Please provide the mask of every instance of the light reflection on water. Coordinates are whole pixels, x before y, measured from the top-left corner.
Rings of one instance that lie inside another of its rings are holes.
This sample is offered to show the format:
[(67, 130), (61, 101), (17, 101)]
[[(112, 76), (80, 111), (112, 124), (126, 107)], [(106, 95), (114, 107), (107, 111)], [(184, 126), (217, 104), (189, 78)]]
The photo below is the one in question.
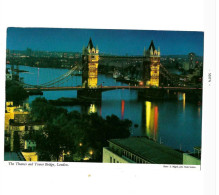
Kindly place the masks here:
[(157, 138), (158, 121), (158, 106), (152, 104), (151, 102), (147, 101), (145, 102), (146, 112), (146, 134), (150, 139), (151, 137), (154, 141), (158, 141)]
[[(101, 104), (92, 104), (88, 106), (83, 105), (69, 106), (62, 106), (69, 111), (75, 110), (84, 113), (96, 112), (103, 117), (113, 114), (117, 116), (121, 119), (129, 119), (133, 122), (131, 135), (138, 136), (145, 135), (158, 142), (163, 142), (162, 143), (177, 149), (181, 149), (185, 151), (193, 151), (193, 146), (201, 146), (201, 128), (202, 106), (186, 102), (186, 94), (182, 93), (178, 93), (178, 101), (153, 101), (139, 100), (137, 91), (133, 90), (120, 90), (122, 89), (104, 92), (103, 91)], [(44, 83), (56, 78), (68, 71), (65, 69), (59, 69), (39, 68), (41, 69), (24, 66), (19, 66), (20, 70), (26, 70), (30, 72), (26, 73), (20, 73), (20, 77), (24, 77), (24, 82), (29, 84)], [(62, 97), (66, 97), (77, 98), (77, 91), (58, 91), (54, 92), (50, 91), (46, 91), (43, 96), (50, 101)], [(116, 82), (111, 76), (99, 75), (98, 78), (98, 85), (108, 86), (123, 85), (127, 85), (120, 82)], [(68, 81), (67, 86), (74, 86), (81, 85), (81, 76), (75, 76)], [(31, 103), (35, 98), (41, 96), (30, 96), (28, 101)]]

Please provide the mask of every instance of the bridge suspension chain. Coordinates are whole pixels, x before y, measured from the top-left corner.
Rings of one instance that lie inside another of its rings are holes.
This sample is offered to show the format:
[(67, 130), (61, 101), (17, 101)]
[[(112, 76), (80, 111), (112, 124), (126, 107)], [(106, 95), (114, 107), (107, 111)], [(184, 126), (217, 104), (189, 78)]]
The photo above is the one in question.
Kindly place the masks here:
[(54, 80), (40, 85), (40, 87), (45, 87), (54, 86), (56, 84), (60, 84), (60, 82), (64, 80), (64, 82), (61, 83), (64, 83), (65, 81), (66, 78), (67, 80), (67, 78), (72, 76), (72, 73), (74, 71), (69, 72), (67, 72), (69, 73), (63, 76), (58, 79), (56, 79)]
[(51, 81), (38, 85), (33, 85), (24, 83), (22, 84), (26, 87), (35, 87), (39, 88), (44, 87), (48, 87), (56, 84), (60, 84), (61, 81), (64, 81), (61, 84), (65, 83), (67, 81), (72, 77), (72, 73), (77, 69), (77, 66), (75, 66), (75, 67), (71, 69), (71, 70), (64, 74), (56, 78)]
[(64, 79), (73, 73), (77, 68), (78, 67), (75, 67), (71, 69), (71, 70), (64, 74), (58, 77), (51, 81), (41, 84), (40, 86), (47, 86), (51, 84), (52, 82), (52, 84), (55, 83), (56, 83)]

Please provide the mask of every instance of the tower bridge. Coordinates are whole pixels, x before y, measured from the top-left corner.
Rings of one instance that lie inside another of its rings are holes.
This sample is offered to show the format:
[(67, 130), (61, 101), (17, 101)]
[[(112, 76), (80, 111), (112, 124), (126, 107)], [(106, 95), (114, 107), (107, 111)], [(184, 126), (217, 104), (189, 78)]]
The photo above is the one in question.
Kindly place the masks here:
[(144, 97), (163, 98), (167, 93), (171, 92), (181, 92), (190, 93), (195, 90), (198, 94), (202, 93), (202, 88), (186, 87), (182, 87), (160, 86), (160, 83), (166, 80), (171, 84), (172, 75), (164, 68), (160, 62), (160, 48), (156, 49), (152, 40), (148, 49), (144, 49), (143, 57), (133, 56), (124, 58), (135, 60), (138, 59), (142, 60), (142, 74), (143, 86), (98, 86), (98, 66), (100, 58), (99, 54), (99, 50), (97, 46), (95, 47), (90, 37), (87, 47), (83, 47), (82, 54), (82, 85), (76, 87), (72, 86), (66, 87), (59, 87), (61, 84), (66, 82), (74, 76), (74, 72), (79, 68), (76, 66), (74, 67), (66, 73), (55, 79), (46, 83), (39, 85), (34, 85), (24, 84), (25, 90), (30, 91), (38, 90), (43, 91), (73, 90), (77, 90), (77, 98), (89, 98), (93, 99), (100, 100), (102, 96), (102, 92), (112, 90), (121, 89), (138, 90), (140, 95)]

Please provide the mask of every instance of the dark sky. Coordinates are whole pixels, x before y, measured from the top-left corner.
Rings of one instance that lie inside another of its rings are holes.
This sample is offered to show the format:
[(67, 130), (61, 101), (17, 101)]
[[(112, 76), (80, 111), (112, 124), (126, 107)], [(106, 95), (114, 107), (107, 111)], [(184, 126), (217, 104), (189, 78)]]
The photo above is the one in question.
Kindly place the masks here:
[(151, 41), (153, 39), (156, 49), (159, 45), (161, 51), (161, 55), (168, 55), (187, 54), (192, 51), (198, 55), (203, 56), (203, 52), (204, 32), (174, 31), (160, 31), (138, 30), (108, 30), (86, 29), (78, 29), (44, 28), (8, 28), (7, 33), (7, 49), (16, 50), (26, 50), (26, 48), (31, 48), (32, 50), (55, 51), (63, 51), (82, 52), (83, 45), (87, 46), (90, 37), (92, 38), (94, 45), (98, 45), (100, 52), (105, 53), (119, 55), (123, 55), (127, 54), (132, 55), (142, 55), (143, 53), (144, 47), (148, 48)]

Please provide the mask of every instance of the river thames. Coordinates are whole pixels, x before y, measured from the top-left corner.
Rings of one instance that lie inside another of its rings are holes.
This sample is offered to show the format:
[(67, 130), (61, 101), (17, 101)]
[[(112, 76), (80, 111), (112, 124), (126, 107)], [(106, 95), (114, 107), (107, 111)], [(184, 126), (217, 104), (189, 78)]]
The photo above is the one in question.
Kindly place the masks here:
[[(186, 102), (186, 94), (180, 93), (179, 92), (177, 100), (159, 101), (138, 100), (138, 92), (135, 90), (130, 90), (124, 89), (122, 90), (115, 90), (104, 92), (103, 91), (101, 104), (91, 104), (88, 106), (83, 105), (69, 106), (62, 106), (69, 111), (75, 110), (82, 113), (87, 113), (96, 112), (104, 118), (108, 115), (112, 115), (113, 114), (117, 116), (121, 119), (129, 119), (133, 123), (131, 131), (131, 136), (147, 136), (158, 142), (179, 150), (186, 152), (188, 151), (193, 152), (193, 147), (197, 146), (201, 146), (201, 133), (202, 111), (202, 106), (197, 103)], [(19, 66), (19, 69), (27, 71), (18, 73), (23, 79), (24, 83), (36, 85), (48, 82), (60, 76), (68, 71), (67, 69), (39, 68), (24, 66)], [(77, 91), (44, 91), (42, 96), (36, 95), (30, 96), (28, 100), (30, 104), (37, 97), (44, 97), (49, 100), (54, 100), (62, 97), (77, 98)], [(98, 74), (98, 85), (109, 86), (117, 86), (126, 85), (128, 84), (118, 82), (110, 75), (106, 75)], [(75, 76), (66, 83), (59, 86), (81, 86), (82, 80), (81, 76)], [(6, 68), (10, 68), (9, 64)]]

